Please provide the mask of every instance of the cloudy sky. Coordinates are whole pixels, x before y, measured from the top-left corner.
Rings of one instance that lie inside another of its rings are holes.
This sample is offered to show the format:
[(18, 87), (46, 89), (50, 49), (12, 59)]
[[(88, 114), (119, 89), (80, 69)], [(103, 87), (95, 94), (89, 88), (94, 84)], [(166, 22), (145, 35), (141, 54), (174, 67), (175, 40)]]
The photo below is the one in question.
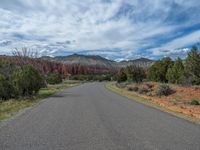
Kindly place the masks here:
[(93, 55), (100, 55), (107, 58), (115, 60), (128, 59), (132, 59), (140, 57), (146, 57), (156, 59), (166, 56), (176, 57), (179, 56), (184, 57), (187, 53), (189, 48), (200, 41), (200, 0), (39, 0), (0, 0), (0, 54), (10, 54), (13, 48), (28, 47), (39, 51), (41, 55), (47, 55), (51, 56), (62, 55), (67, 55), (75, 53)]

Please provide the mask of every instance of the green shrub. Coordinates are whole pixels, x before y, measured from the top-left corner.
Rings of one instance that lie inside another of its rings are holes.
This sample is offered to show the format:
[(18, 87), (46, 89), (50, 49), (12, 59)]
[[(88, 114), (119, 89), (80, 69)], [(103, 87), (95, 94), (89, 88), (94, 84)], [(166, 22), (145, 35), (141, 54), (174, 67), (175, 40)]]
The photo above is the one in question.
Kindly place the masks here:
[(199, 101), (198, 101), (194, 99), (189, 103), (192, 105), (200, 105)]
[(184, 74), (184, 66), (181, 59), (179, 57), (178, 59), (174, 61), (174, 63), (170, 65), (168, 71), (167, 69), (167, 74), (166, 76), (167, 80), (171, 83), (180, 84), (181, 82), (181, 80)]
[(50, 84), (58, 84), (62, 82), (62, 76), (60, 74), (56, 73), (52, 73), (48, 75), (47, 78), (47, 83)]
[(159, 96), (167, 96), (171, 93), (171, 89), (168, 85), (164, 84), (163, 84), (159, 86), (156, 92), (156, 95)]
[(117, 81), (119, 83), (127, 81), (127, 76), (124, 69), (121, 69), (119, 73), (118, 72)]
[(12, 86), (8, 80), (6, 80), (6, 78), (2, 75), (0, 75), (0, 100), (7, 100), (13, 97), (14, 95), (14, 90)]
[(39, 71), (35, 69), (32, 65), (26, 65), (21, 69), (17, 70), (12, 76), (12, 84), (16, 92), (19, 96), (34, 96), (32, 95), (37, 94), (40, 89), (44, 84), (44, 80), (42, 76), (40, 75)]
[(118, 72), (118, 76), (117, 79), (118, 83), (127, 81), (127, 80), (131, 82), (142, 82), (143, 80), (146, 76), (144, 69), (140, 67), (133, 65), (129, 65), (131, 66), (127, 66), (126, 68), (121, 69), (119, 73)]
[(128, 65), (125, 69), (126, 77), (127, 75), (127, 80), (131, 82), (137, 82), (135, 83), (141, 82), (142, 82), (142, 81), (146, 76), (144, 69), (140, 67), (133, 65), (129, 66)]
[(148, 75), (147, 75), (149, 80), (155, 81), (158, 82), (167, 82), (167, 78), (166, 77), (167, 71), (172, 62), (171, 58), (167, 57), (166, 57), (161, 60), (157, 61), (150, 67), (148, 71)]
[(185, 74), (186, 78), (190, 78), (189, 79), (191, 83), (191, 84), (196, 85), (200, 85), (200, 54), (198, 48), (195, 46), (193, 46), (193, 47), (190, 52), (189, 52), (185, 62)]
[(15, 70), (16, 68), (15, 64), (13, 62), (9, 61), (0, 60), (0, 74), (2, 74), (6, 79), (10, 78), (10, 77)]

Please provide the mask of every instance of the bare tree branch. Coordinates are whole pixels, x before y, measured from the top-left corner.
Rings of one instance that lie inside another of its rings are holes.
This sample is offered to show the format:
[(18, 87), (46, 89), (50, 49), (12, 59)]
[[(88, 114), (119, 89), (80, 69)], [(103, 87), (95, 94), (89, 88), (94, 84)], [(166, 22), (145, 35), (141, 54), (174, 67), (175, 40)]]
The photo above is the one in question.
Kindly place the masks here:
[(12, 51), (13, 56), (19, 57), (23, 57), (26, 58), (24, 57), (33, 58), (38, 58), (39, 55), (37, 50), (32, 49), (25, 47), (21, 47), (23, 48), (14, 48)]

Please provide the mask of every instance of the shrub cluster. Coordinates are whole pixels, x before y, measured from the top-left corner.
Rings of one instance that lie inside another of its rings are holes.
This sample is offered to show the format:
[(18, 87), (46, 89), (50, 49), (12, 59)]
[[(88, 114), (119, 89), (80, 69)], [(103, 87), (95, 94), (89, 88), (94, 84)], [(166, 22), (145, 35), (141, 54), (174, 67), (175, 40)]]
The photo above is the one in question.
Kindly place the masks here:
[(15, 90), (17, 95), (22, 96), (31, 96), (37, 94), (40, 89), (41, 88), (42, 88), (44, 84), (44, 80), (43, 78), (38, 71), (34, 67), (30, 65), (27, 65), (22, 68), (23, 69), (18, 69), (18, 70), (14, 72), (11, 78), (11, 82)]
[(156, 61), (149, 69), (148, 72), (148, 79), (153, 80), (151, 81), (162, 82), (167, 82), (167, 80), (166, 76), (168, 68), (171, 64), (172, 62), (171, 58), (167, 57), (166, 57), (161, 60)]
[(192, 105), (200, 105), (199, 101), (198, 101), (194, 99), (189, 103)]
[(7, 100), (11, 98), (15, 98), (27, 96), (30, 97), (38, 93), (39, 89), (43, 87), (45, 84), (44, 79), (40, 73), (34, 67), (30, 65), (26, 65), (21, 68), (18, 68), (13, 64), (14, 63), (1, 61), (0, 64), (0, 100)]
[(149, 89), (148, 89), (144, 87), (140, 88), (138, 90), (139, 95), (140, 94), (145, 94), (149, 92)]
[(119, 83), (127, 81), (127, 76), (125, 72), (125, 69), (121, 69), (118, 74), (117, 79), (118, 84)]
[(0, 75), (0, 99), (2, 100), (6, 100), (12, 98), (14, 93), (12, 92), (14, 91), (13, 87), (9, 81), (7, 80), (6, 79), (3, 75)]
[(129, 85), (131, 84), (129, 82), (126, 82), (122, 83), (117, 83), (116, 85), (120, 88), (125, 88), (129, 91), (139, 92), (137, 93), (141, 94), (145, 94), (150, 96), (151, 94), (152, 96), (152, 89), (153, 85), (149, 83), (145, 83), (145, 84), (141, 86), (137, 84), (133, 85)]
[(164, 84), (163, 84), (159, 86), (156, 92), (156, 95), (159, 96), (166, 96), (170, 95), (171, 91), (171, 89), (168, 85)]
[(148, 73), (148, 79), (152, 81), (170, 83), (180, 84), (195, 85), (200, 85), (200, 52), (199, 52), (197, 47), (195, 45), (188, 54), (186, 59), (184, 62), (179, 58), (178, 58), (174, 61), (170, 60), (172, 59), (168, 57), (166, 57), (161, 60), (157, 61), (149, 68)]
[(58, 73), (50, 73), (52, 74), (48, 74), (47, 79), (46, 79), (48, 84), (58, 84), (62, 82), (62, 75)]
[(119, 71), (117, 79), (118, 83), (126, 81), (133, 82), (137, 82), (135, 83), (142, 82), (143, 80), (146, 76), (144, 69), (140, 67), (133, 65), (129, 66), (126, 66), (128, 67), (122, 69)]
[[(140, 94), (144, 94), (148, 96), (152, 96), (153, 86), (153, 85), (149, 83), (145, 83), (144, 85), (140, 86), (137, 85), (133, 86), (128, 86), (127, 89), (128, 91), (132, 91), (137, 92)], [(169, 85), (165, 84), (162, 84), (156, 89), (155, 94), (157, 96), (167, 96), (171, 94), (172, 92), (172, 90)], [(117, 83), (117, 86), (120, 88), (125, 88), (127, 86), (126, 83)]]

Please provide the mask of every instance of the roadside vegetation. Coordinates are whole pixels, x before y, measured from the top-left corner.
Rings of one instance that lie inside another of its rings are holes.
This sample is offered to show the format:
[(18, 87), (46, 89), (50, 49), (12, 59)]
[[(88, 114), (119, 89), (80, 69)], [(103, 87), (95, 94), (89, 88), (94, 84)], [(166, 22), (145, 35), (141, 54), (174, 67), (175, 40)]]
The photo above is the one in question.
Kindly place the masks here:
[(52, 73), (48, 74), (48, 75), (46, 79), (47, 83), (50, 84), (58, 84), (62, 82), (62, 75), (58, 73)]
[(185, 60), (178, 58), (176, 60), (172, 60), (169, 56), (155, 62), (149, 69), (145, 69), (135, 66), (129, 66), (120, 70), (117, 77), (117, 84), (110, 86), (113, 88), (121, 89), (121, 94), (125, 95), (130, 93), (134, 98), (134, 96), (141, 97), (147, 100), (174, 111), (186, 114), (196, 118), (200, 119), (200, 106), (199, 108), (200, 100), (200, 54), (198, 49), (195, 45), (188, 54)]

